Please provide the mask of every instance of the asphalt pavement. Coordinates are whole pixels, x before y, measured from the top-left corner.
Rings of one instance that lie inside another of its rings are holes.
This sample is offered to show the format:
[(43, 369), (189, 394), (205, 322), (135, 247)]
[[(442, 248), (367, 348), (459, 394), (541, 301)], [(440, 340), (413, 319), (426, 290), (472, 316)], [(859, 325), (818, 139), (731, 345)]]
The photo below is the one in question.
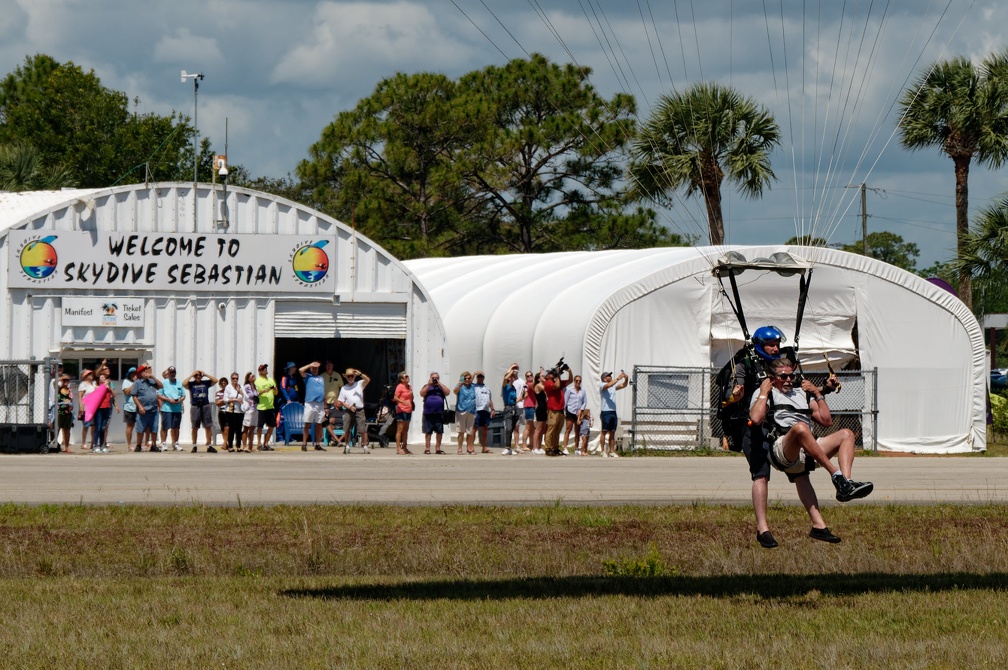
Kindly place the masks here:
[[(579, 505), (652, 504), (750, 504), (750, 479), (742, 457), (589, 457), (501, 456), (497, 448), (490, 454), (462, 455), (428, 455), (396, 456), (394, 449), (374, 449), (371, 453), (303, 452), (297, 447), (282, 447), (271, 453), (116, 453), (105, 454), (0, 455), (0, 501), (34, 505), (55, 503), (97, 505), (122, 504), (177, 505), (373, 504), (430, 505), (453, 504), (506, 505), (570, 504)], [(875, 482), (875, 492), (868, 498), (848, 504), (1008, 503), (1008, 459), (976, 456), (883, 456), (858, 458), (854, 465), (854, 478)], [(773, 473), (770, 484), (770, 501), (798, 505), (794, 489), (781, 473)], [(837, 504), (827, 474), (820, 469), (811, 476), (824, 506)]]

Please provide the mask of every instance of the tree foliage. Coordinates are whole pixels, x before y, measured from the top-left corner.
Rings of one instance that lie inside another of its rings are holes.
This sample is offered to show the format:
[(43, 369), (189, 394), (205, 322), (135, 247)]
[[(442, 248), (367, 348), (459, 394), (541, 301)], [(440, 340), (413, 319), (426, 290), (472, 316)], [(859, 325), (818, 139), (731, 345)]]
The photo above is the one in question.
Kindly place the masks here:
[(399, 257), (649, 246), (682, 242), (657, 223), (654, 212), (627, 206), (622, 178), (622, 155), (633, 132), (633, 99), (622, 94), (606, 101), (588, 84), (589, 69), (569, 65), (559, 66), (536, 54), (530, 58), (469, 73), (456, 81), (438, 73), (398, 74), (379, 83), (372, 94), (329, 124), (296, 171), (316, 207), (355, 225)]
[(672, 206), (675, 192), (684, 189), (687, 195), (699, 194), (703, 198), (707, 212), (710, 243), (716, 245), (724, 244), (724, 227), (721, 200), (721, 186), (725, 179), (737, 185), (744, 196), (757, 198), (775, 177), (770, 165), (770, 152), (781, 143), (779, 127), (767, 109), (729, 87), (716, 83), (700, 82), (681, 92), (663, 96), (634, 143), (630, 172), (638, 195)]
[[(868, 256), (885, 262), (911, 272), (915, 272), (916, 260), (920, 252), (917, 243), (905, 242), (900, 235), (887, 231), (879, 231), (867, 234)], [(850, 253), (863, 254), (863, 243), (859, 241), (851, 244), (843, 244), (842, 250)]]
[[(899, 130), (903, 146), (912, 150), (936, 147), (952, 159), (954, 165), (957, 248), (958, 258), (964, 257), (969, 230), (968, 205), (968, 178), (971, 162), (999, 168), (1008, 157), (1008, 52), (988, 56), (978, 67), (964, 56), (940, 61), (929, 67), (900, 97), (901, 117)], [(965, 265), (960, 265), (958, 281), (959, 295), (968, 306), (972, 306), (972, 281)]]
[(97, 187), (142, 181), (147, 177), (157, 180), (184, 180), (192, 175), (191, 127), (185, 117), (174, 113), (170, 116), (130, 113), (127, 94), (104, 87), (93, 70), (86, 72), (71, 62), (61, 64), (43, 53), (26, 58), (24, 63), (0, 81), (0, 144), (28, 144), (37, 151), (39, 163), (49, 170), (63, 171), (81, 187)]
[(785, 243), (785, 245), (807, 246), (824, 247), (828, 246), (828, 241), (822, 237), (805, 234), (805, 235), (794, 236), (788, 239)]
[(76, 185), (68, 171), (59, 167), (54, 168), (43, 165), (38, 152), (33, 146), (23, 142), (0, 146), (0, 191), (15, 192), (37, 190), (53, 190)]

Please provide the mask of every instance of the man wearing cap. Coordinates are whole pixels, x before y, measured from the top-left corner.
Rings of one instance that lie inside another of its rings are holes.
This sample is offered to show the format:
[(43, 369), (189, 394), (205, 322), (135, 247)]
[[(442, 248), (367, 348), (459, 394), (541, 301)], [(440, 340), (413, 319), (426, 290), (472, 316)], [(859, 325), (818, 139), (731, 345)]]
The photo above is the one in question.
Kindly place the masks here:
[(325, 386), (323, 377), (319, 374), (320, 370), (320, 365), (318, 361), (314, 361), (298, 369), (304, 379), (305, 386), (303, 440), (301, 447), (301, 451), (307, 451), (307, 443), (310, 426), (312, 427), (313, 435), (314, 451), (326, 451), (320, 444), (322, 427), (325, 420)]
[(355, 425), (358, 438), (361, 442), (364, 453), (369, 453), (368, 440), (364, 410), (364, 390), (371, 378), (354, 368), (348, 368), (345, 372), (346, 384), (342, 387), (335, 406), (343, 410), (343, 428), (346, 441), (343, 453), (349, 453), (351, 446), (351, 425)]
[(195, 369), (183, 383), (183, 387), (189, 390), (191, 398), (190, 414), (192, 446), (192, 453), (197, 453), (198, 428), (201, 422), (204, 428), (206, 447), (208, 453), (217, 453), (212, 444), (212, 427), (213, 423), (212, 408), (208, 390), (218, 383), (218, 378)]
[(491, 420), (494, 416), (496, 410), (493, 406), (491, 390), (485, 384), (485, 374), (481, 371), (476, 371), (473, 386), (475, 393), (475, 418), (474, 425), (478, 433), (482, 453), (492, 453), (487, 444), (488, 430)]
[[(130, 389), (136, 381), (137, 377), (137, 367), (130, 367), (122, 384), (122, 389), (124, 396), (123, 411), (125, 427), (125, 438), (127, 450), (133, 448), (132, 441), (135, 426), (137, 419), (137, 410), (134, 396), (130, 393)], [(137, 446), (139, 447), (141, 443), (141, 432), (137, 431)]]
[(157, 398), (161, 401), (161, 443), (160, 450), (164, 452), (167, 448), (166, 439), (170, 431), (172, 442), (172, 448), (176, 451), (181, 451), (182, 449), (178, 442), (185, 394), (185, 388), (177, 378), (177, 372), (175, 366), (169, 366), (162, 374), (162, 386)]
[(156, 452), (161, 450), (156, 446), (156, 435), (158, 428), (158, 390), (162, 385), (160, 381), (153, 377), (151, 368), (147, 365), (140, 365), (137, 369), (137, 379), (131, 386), (129, 390), (131, 397), (135, 398), (135, 403), (137, 415), (138, 444), (133, 451), (142, 451), (141, 445), (146, 441), (150, 450)]
[(601, 381), (599, 385), (600, 395), (600, 449), (602, 457), (618, 457), (615, 448), (614, 436), (618, 423), (615, 400), (615, 391), (625, 389), (628, 384), (628, 376), (622, 370), (614, 379), (611, 372), (604, 372), (601, 376)]
[(549, 456), (563, 456), (567, 455), (560, 447), (559, 437), (564, 425), (564, 389), (573, 382), (573, 371), (567, 367), (567, 379), (559, 379), (560, 372), (556, 370), (546, 371), (544, 375), (543, 387), (547, 400), (547, 426), (545, 436), (545, 453)]
[[(258, 367), (258, 375), (254, 384), (258, 396), (257, 411), (257, 425), (256, 434), (259, 451), (272, 451), (273, 449), (270, 445), (270, 441), (276, 421), (275, 397), (279, 392), (273, 379), (268, 376), (268, 365), (264, 363)], [(265, 438), (262, 431), (264, 427), (266, 427)]]

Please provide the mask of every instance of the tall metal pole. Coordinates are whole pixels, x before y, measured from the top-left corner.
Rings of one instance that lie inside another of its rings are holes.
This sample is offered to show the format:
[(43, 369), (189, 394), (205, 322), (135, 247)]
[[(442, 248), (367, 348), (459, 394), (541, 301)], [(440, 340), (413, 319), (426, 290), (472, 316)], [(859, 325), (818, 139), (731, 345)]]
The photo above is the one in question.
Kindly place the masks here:
[(193, 131), (194, 135), (193, 143), (194, 161), (193, 192), (193, 231), (197, 231), (197, 219), (198, 203), (197, 194), (198, 172), (199, 148), (198, 119), (198, 91), (199, 81), (205, 77), (202, 73), (188, 74), (185, 70), (181, 70), (181, 79), (183, 83), (190, 78), (194, 81), (194, 127)]
[(863, 181), (860, 188), (861, 196), (862, 225), (863, 255), (868, 256), (867, 230), (866, 193), (866, 185)]

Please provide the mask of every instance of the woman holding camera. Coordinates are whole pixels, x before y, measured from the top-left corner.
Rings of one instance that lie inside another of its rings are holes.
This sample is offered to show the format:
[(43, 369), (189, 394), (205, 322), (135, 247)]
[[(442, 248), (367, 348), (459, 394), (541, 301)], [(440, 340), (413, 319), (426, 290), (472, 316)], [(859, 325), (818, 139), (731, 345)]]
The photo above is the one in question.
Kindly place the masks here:
[(394, 393), (395, 408), (397, 424), (396, 431), (396, 439), (397, 455), (412, 455), (406, 445), (408, 429), (414, 407), (414, 395), (409, 376), (404, 370), (398, 375), (399, 383)]

